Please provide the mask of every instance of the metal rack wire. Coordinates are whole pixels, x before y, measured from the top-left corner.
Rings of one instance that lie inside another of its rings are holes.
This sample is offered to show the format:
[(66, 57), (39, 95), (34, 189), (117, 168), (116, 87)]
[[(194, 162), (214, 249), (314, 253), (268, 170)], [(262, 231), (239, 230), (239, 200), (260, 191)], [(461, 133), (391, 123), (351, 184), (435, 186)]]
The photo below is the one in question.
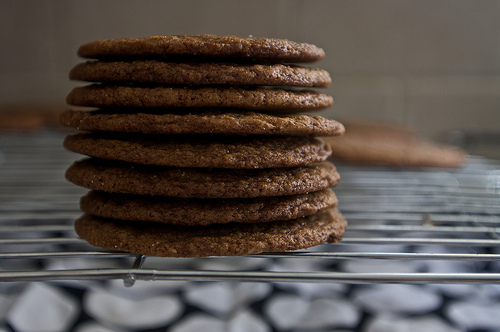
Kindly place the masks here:
[[(291, 282), (332, 282), (356, 284), (373, 283), (500, 283), (500, 269), (494, 264), (500, 260), (500, 163), (480, 157), (471, 157), (465, 167), (457, 170), (437, 169), (397, 169), (382, 167), (360, 167), (337, 165), (342, 178), (341, 183), (335, 190), (340, 202), (340, 208), (349, 223), (348, 229), (339, 244), (324, 245), (305, 251), (255, 255), (246, 258), (253, 260), (288, 260), (301, 259), (322, 261), (322, 269), (273, 271), (261, 267), (255, 270), (229, 268), (216, 270), (199, 268), (199, 260), (216, 260), (224, 262), (230, 258), (214, 257), (198, 259), (165, 259), (165, 265), (146, 264), (152, 258), (98, 249), (77, 238), (73, 231), (72, 223), (79, 215), (78, 200), (86, 191), (65, 181), (63, 174), (71, 162), (81, 157), (65, 151), (61, 146), (63, 132), (44, 132), (34, 135), (0, 135), (0, 281), (110, 280), (122, 278), (128, 287), (136, 280), (175, 280)], [(458, 264), (452, 271), (433, 272), (421, 267), (406, 270), (362, 271), (345, 269), (346, 262), (389, 262), (415, 265), (425, 261), (468, 262), (473, 265), (472, 270), (465, 270)], [(77, 266), (80, 261), (93, 262), (86, 266)]]

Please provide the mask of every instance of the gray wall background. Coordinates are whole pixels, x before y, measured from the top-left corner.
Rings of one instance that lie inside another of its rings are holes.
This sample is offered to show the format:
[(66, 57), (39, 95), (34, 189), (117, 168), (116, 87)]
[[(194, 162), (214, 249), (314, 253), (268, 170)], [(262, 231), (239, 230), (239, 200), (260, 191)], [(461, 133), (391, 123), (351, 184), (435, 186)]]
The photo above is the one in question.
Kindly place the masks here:
[(94, 0), (0, 0), (0, 105), (20, 103), (62, 103), (71, 88), (82, 83), (68, 81), (67, 74), (72, 66), (81, 61), (75, 54), (79, 44), (98, 39), (160, 35), (205, 33), (284, 38), (296, 41), (313, 43), (325, 49), (327, 56), (318, 66), (330, 71), (334, 83), (326, 92), (333, 95), (336, 105), (320, 114), (332, 118), (358, 118), (402, 123), (413, 127), (425, 136), (434, 137), (451, 130), (500, 132), (500, 0), (494, 0), (414, 0), (254, 0), (250, 1), (232, 0), (203, 1), (199, 0), (170, 1)]

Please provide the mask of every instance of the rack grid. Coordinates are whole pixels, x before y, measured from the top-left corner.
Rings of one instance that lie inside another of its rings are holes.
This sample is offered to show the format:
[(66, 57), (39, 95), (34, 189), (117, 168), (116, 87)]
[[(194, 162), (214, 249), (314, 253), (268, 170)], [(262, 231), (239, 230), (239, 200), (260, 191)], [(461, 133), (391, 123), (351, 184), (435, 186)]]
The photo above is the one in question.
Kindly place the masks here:
[[(73, 161), (82, 157), (66, 151), (61, 147), (64, 133), (47, 131), (43, 133), (0, 135), (0, 281), (12, 282), (19, 281), (97, 280), (123, 279), (127, 286), (132, 286), (135, 280), (250, 281), (269, 282), (331, 282), (357, 284), (386, 283), (500, 283), (500, 178), (500, 162), (472, 155), (465, 166), (459, 169), (419, 169), (357, 166), (336, 164), (342, 179), (334, 190), (340, 201), (339, 208), (350, 223), (339, 244), (327, 244), (302, 251), (246, 256), (245, 260), (259, 260), (258, 269), (234, 268), (234, 259), (227, 257), (160, 259), (98, 249), (77, 238), (73, 230), (73, 221), (81, 214), (78, 207), (79, 198), (87, 191), (65, 181), (63, 172)], [(265, 261), (280, 261), (297, 260), (306, 264), (288, 264), (296, 267), (284, 270), (266, 269)], [(450, 270), (439, 272), (429, 270), (423, 262), (445, 261)], [(208, 260), (227, 267), (216, 269), (203, 267)], [(352, 262), (357, 268), (347, 268)]]

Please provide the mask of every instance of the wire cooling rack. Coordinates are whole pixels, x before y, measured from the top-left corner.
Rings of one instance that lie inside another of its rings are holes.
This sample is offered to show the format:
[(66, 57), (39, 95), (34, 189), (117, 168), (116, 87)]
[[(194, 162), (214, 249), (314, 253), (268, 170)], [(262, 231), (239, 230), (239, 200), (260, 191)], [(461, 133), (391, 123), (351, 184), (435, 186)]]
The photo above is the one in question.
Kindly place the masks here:
[[(0, 136), (0, 281), (9, 282), (30, 281), (95, 280), (123, 279), (126, 286), (130, 286), (137, 280), (245, 281), (274, 282), (331, 282), (357, 284), (374, 283), (500, 283), (500, 163), (480, 157), (470, 157), (465, 167), (456, 170), (440, 169), (402, 169), (337, 165), (342, 178), (341, 183), (334, 189), (340, 201), (339, 207), (350, 224), (339, 244), (328, 244), (302, 251), (255, 255), (236, 259), (227, 257), (211, 257), (198, 259), (176, 258), (156, 258), (109, 251), (96, 248), (77, 238), (73, 230), (73, 221), (81, 214), (78, 207), (79, 198), (87, 191), (65, 181), (63, 173), (72, 161), (82, 157), (66, 151), (62, 147), (63, 133), (48, 131), (34, 134)], [(242, 261), (254, 263), (242, 265)]]

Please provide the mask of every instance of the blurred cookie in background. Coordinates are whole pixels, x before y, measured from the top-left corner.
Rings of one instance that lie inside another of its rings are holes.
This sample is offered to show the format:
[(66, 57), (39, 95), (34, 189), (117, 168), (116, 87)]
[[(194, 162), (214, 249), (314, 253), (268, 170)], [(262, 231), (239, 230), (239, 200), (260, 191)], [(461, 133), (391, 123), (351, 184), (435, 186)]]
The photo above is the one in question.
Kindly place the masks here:
[(459, 167), (465, 163), (467, 155), (464, 151), (450, 145), (439, 144), (420, 138), (417, 133), (410, 128), (398, 125), (379, 123), (370, 123), (358, 121), (344, 121), (345, 135), (336, 137), (323, 137), (331, 146), (332, 153), (331, 160), (355, 164), (418, 167)]
[(63, 129), (67, 131), (68, 129), (60, 124), (59, 119), (60, 114), (68, 107), (64, 104), (12, 104), (10, 105), (4, 105), (0, 106), (0, 132), (18, 133), (35, 132), (50, 129)]

